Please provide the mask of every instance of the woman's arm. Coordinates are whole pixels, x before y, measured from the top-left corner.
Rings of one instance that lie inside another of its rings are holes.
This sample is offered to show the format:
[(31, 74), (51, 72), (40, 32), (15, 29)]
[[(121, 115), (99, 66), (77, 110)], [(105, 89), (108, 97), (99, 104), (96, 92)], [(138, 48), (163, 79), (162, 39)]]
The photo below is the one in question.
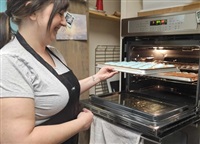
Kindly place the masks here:
[(34, 100), (29, 98), (0, 98), (0, 143), (19, 144), (56, 144), (61, 143), (81, 131), (88, 129), (92, 121), (93, 115), (89, 110), (85, 109), (79, 114), (77, 119), (61, 124), (56, 125), (38, 126), (35, 127), (35, 117), (34, 104)]
[(102, 68), (94, 75), (89, 77), (88, 77), (79, 81), (81, 88), (80, 94), (81, 93), (82, 93), (86, 91), (101, 81), (105, 80), (111, 77), (117, 73), (119, 73), (112, 68), (114, 67), (106, 66)]

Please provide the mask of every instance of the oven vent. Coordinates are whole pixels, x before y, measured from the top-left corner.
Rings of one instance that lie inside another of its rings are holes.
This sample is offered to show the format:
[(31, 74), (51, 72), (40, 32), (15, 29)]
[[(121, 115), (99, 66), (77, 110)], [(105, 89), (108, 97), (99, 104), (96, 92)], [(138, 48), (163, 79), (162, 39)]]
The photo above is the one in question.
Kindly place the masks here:
[(121, 119), (123, 118), (118, 118), (118, 121), (123, 125), (128, 126), (129, 124), (129, 122), (125, 120)]
[[(113, 62), (121, 60), (120, 59), (120, 46), (116, 45), (98, 45), (95, 50), (95, 66), (99, 63), (103, 63), (111, 61)], [(99, 83), (95, 86), (95, 93), (96, 95), (105, 94), (109, 93), (109, 89), (110, 83), (109, 84), (106, 80), (104, 81), (103, 81)], [(95, 67), (95, 74), (98, 70), (99, 72), (99, 70), (100, 69)]]
[(110, 118), (113, 122), (116, 118), (116, 117), (111, 115), (109, 115), (109, 120)]
[(100, 115), (106, 117), (107, 117), (107, 113), (101, 112), (100, 111)]
[(98, 110), (91, 108), (91, 111), (96, 114), (98, 114)]

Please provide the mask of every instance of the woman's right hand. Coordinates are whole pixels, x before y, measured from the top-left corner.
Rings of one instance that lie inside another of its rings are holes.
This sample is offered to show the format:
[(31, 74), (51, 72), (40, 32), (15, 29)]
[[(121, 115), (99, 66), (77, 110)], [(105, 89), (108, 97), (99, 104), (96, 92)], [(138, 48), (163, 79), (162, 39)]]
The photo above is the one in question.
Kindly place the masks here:
[(79, 113), (78, 117), (77, 115), (77, 119), (78, 119), (83, 123), (83, 127), (82, 131), (89, 129), (91, 124), (93, 121), (93, 113), (89, 110), (85, 108), (83, 108), (83, 111)]

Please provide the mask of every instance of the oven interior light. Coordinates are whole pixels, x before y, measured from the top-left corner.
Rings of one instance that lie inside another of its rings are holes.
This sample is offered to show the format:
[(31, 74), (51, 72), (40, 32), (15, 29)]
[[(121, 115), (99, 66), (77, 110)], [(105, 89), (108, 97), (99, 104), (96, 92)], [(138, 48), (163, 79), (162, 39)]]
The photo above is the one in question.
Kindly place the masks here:
[(156, 130), (160, 127), (158, 126), (154, 127), (154, 129)]
[(157, 50), (157, 49), (161, 50), (165, 48), (161, 46), (158, 47), (153, 47), (153, 49)]

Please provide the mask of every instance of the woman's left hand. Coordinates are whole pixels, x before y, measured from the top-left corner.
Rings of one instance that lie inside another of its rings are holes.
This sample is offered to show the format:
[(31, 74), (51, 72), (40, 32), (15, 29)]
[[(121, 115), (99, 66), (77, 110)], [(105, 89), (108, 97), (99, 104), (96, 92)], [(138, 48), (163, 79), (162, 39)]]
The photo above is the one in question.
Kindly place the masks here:
[(115, 70), (114, 69), (112, 66), (104, 66), (106, 67), (102, 67), (95, 75), (95, 78), (101, 80), (99, 81), (105, 80), (113, 76), (119, 72)]

